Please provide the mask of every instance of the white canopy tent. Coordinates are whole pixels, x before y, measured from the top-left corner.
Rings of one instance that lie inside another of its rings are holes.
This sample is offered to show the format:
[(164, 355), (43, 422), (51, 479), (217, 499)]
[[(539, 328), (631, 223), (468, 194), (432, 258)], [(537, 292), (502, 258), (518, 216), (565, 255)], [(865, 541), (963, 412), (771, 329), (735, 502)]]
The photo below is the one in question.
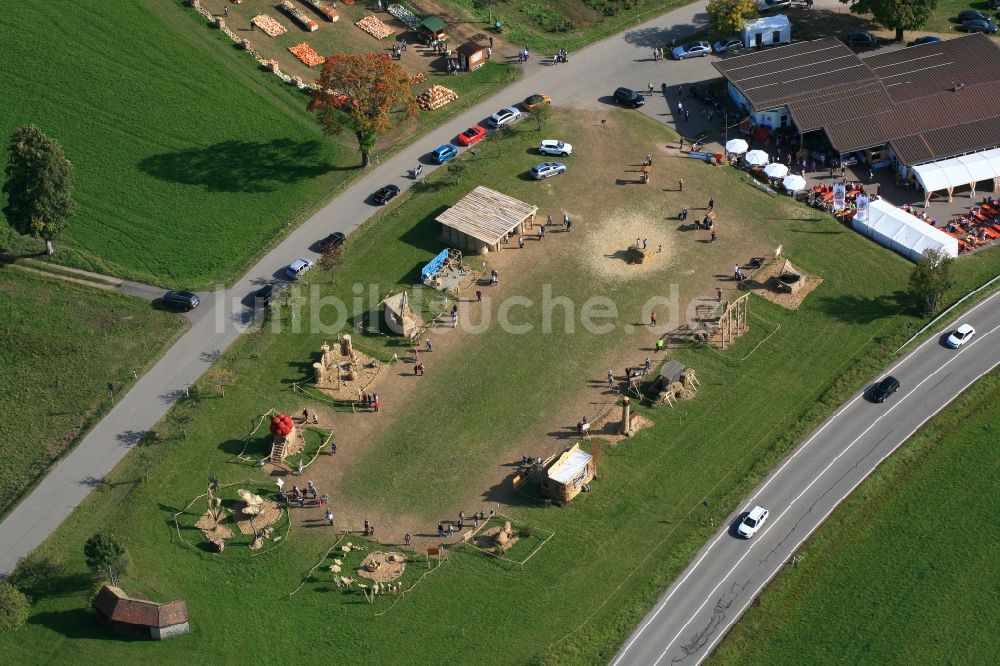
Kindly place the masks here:
[(919, 260), (926, 249), (944, 250), (948, 256), (958, 257), (958, 240), (939, 229), (894, 206), (882, 199), (876, 199), (869, 203), (868, 221), (852, 220), (852, 227), (864, 235), (914, 261)]
[(926, 164), (914, 166), (913, 170), (919, 183), (924, 188), (925, 206), (933, 192), (942, 190), (947, 191), (949, 203), (955, 187), (968, 185), (971, 190), (971, 197), (976, 197), (976, 184), (982, 181), (993, 180), (993, 191), (1000, 191), (1000, 148), (988, 150)]
[(746, 153), (749, 147), (748, 144), (744, 139), (737, 138), (729, 140), (725, 145), (725, 148), (728, 153), (735, 154), (741, 154)]

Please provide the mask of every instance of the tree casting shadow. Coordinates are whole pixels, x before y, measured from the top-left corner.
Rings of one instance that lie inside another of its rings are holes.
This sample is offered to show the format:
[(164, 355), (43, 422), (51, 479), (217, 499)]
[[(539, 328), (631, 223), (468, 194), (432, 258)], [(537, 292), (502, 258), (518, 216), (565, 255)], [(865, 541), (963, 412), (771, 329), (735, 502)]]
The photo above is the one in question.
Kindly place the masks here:
[(322, 145), (320, 141), (297, 141), (289, 139), (276, 139), (268, 142), (242, 141), (226, 141), (209, 146), (153, 155), (140, 161), (138, 166), (144, 173), (164, 181), (200, 186), (211, 192), (266, 192), (275, 190), (278, 186), (316, 177), (335, 170), (349, 170), (357, 167), (337, 167), (326, 163), (320, 155)]

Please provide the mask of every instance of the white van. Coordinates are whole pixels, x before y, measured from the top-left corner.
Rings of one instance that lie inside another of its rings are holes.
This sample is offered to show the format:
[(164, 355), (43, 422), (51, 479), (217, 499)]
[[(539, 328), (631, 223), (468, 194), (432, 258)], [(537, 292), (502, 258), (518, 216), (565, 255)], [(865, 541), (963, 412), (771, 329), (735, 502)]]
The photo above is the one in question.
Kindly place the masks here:
[(746, 22), (740, 36), (745, 48), (760, 48), (791, 43), (791, 24), (786, 15), (780, 15), (768, 16)]

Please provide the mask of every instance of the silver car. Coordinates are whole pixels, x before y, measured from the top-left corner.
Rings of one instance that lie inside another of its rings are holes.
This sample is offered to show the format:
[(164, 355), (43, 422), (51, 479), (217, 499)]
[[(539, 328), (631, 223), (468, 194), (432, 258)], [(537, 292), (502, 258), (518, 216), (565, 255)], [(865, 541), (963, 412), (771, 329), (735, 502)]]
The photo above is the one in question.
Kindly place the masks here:
[(531, 169), (531, 174), (534, 179), (543, 179), (563, 173), (566, 169), (566, 165), (562, 163), (552, 162), (542, 162)]

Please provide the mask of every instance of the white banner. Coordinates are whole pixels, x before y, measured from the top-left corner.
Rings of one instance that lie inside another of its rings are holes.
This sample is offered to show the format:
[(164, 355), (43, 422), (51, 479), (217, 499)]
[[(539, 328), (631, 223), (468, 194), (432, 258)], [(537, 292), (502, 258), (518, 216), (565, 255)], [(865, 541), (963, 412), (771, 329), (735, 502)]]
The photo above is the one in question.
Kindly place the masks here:
[(838, 212), (844, 210), (846, 203), (846, 186), (842, 183), (835, 183), (833, 186), (833, 209)]
[(862, 222), (867, 222), (869, 217), (869, 196), (861, 194), (856, 197), (856, 205), (857, 209), (854, 218), (855, 219)]

